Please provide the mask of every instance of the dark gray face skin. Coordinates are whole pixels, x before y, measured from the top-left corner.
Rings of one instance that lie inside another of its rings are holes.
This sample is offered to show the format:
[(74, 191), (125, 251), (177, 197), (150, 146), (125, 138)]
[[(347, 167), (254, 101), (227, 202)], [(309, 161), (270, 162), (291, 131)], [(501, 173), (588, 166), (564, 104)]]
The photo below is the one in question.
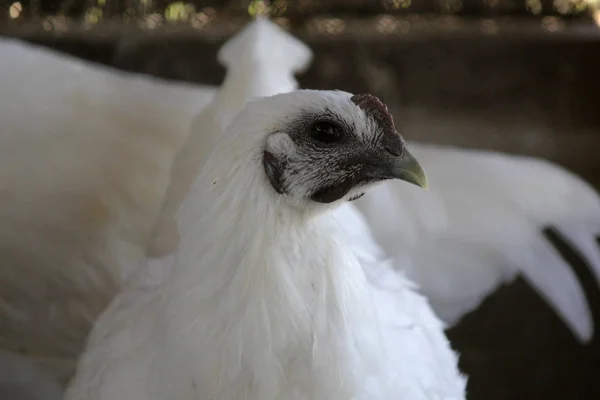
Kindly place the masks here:
[(361, 187), (388, 179), (402, 179), (420, 186), (426, 186), (426, 178), (420, 166), (408, 151), (404, 140), (395, 129), (392, 119), (383, 103), (373, 96), (367, 95), (356, 95), (349, 98), (356, 106), (356, 115), (337, 115), (327, 108), (318, 113), (308, 113), (302, 114), (287, 122), (282, 132), (277, 132), (268, 137), (263, 159), (264, 169), (271, 184), (278, 193), (290, 196), (298, 200), (302, 199), (322, 203), (330, 203), (341, 199), (352, 191), (348, 200), (355, 200), (363, 195)]

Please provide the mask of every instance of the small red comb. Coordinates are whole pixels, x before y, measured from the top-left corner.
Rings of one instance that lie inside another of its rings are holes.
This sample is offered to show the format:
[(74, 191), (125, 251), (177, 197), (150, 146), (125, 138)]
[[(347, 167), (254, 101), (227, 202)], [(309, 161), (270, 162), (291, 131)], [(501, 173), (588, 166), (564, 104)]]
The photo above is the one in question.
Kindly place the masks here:
[(370, 94), (358, 94), (351, 97), (350, 100), (378, 122), (383, 130), (387, 133), (387, 132), (391, 133), (395, 132), (395, 126), (391, 115), (388, 110), (387, 106), (378, 98)]

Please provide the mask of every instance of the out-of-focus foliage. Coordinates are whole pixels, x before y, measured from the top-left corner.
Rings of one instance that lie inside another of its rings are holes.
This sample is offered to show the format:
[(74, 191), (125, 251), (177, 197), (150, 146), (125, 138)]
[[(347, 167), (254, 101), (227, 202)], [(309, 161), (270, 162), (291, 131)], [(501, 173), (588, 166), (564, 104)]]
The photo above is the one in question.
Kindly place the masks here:
[(440, 27), (451, 27), (456, 24), (455, 17), (473, 17), (481, 19), (481, 29), (489, 31), (496, 29), (494, 19), (505, 17), (526, 17), (539, 19), (540, 23), (549, 30), (556, 29), (564, 19), (595, 17), (600, 23), (600, 0), (285, 0), (190, 0), (184, 1), (158, 0), (8, 0), (0, 3), (0, 20), (8, 21), (12, 26), (34, 23), (49, 31), (63, 31), (74, 25), (88, 29), (101, 24), (128, 23), (136, 28), (151, 29), (166, 26), (183, 25), (197, 29), (207, 28), (216, 23), (227, 21), (233, 24), (261, 15), (273, 17), (281, 26), (299, 28), (326, 34), (338, 34), (347, 30), (349, 20), (359, 19), (363, 21), (362, 27), (386, 34), (403, 33), (420, 24), (436, 24)]

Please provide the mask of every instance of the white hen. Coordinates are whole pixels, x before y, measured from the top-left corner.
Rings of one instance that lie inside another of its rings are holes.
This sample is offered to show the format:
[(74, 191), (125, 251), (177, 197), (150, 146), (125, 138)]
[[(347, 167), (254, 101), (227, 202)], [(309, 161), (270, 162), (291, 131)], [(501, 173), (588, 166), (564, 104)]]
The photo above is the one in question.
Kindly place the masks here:
[[(298, 91), (252, 101), (233, 120), (211, 154), (183, 206), (180, 216), (182, 239), (171, 268), (161, 285), (156, 286), (151, 269), (139, 274), (141, 283), (115, 298), (115, 302), (97, 321), (66, 400), (137, 399), (305, 400), (464, 399), (465, 384), (442, 329), (426, 302), (402, 281), (392, 288), (372, 289), (345, 236), (345, 230), (331, 214), (331, 210), (364, 192), (371, 183), (395, 177), (423, 185), (426, 181), (422, 171), (403, 144), (382, 104), (371, 96), (355, 96), (342, 92)], [(373, 266), (372, 283), (379, 282), (382, 274)], [(396, 290), (402, 291), (402, 299), (391, 294)]]
[[(432, 185), (428, 194), (409, 186), (390, 182), (376, 187), (378, 195), (361, 198), (354, 203), (366, 217), (377, 241), (393, 259), (396, 270), (403, 271), (419, 286), (430, 300), (435, 311), (447, 324), (454, 325), (500, 286), (522, 274), (558, 313), (580, 341), (586, 342), (592, 337), (594, 328), (591, 313), (582, 288), (569, 265), (543, 236), (542, 231), (547, 226), (557, 227), (588, 260), (600, 283), (600, 254), (593, 235), (600, 233), (600, 197), (587, 183), (556, 165), (538, 159), (408, 142), (415, 153), (425, 162)], [(229, 67), (227, 97), (232, 100), (218, 102), (221, 112), (231, 115), (238, 111), (242, 100), (248, 97), (243, 88), (252, 85), (257, 94), (284, 91), (276, 88), (295, 88), (290, 69), (282, 68), (281, 61), (269, 50), (269, 42), (282, 35), (276, 28), (265, 25), (264, 43), (258, 43), (251, 24), (226, 45), (228, 57), (219, 54), (220, 61)], [(173, 172), (167, 203), (161, 214), (160, 221), (172, 221), (174, 212), (189, 189), (191, 176), (198, 172), (205, 153), (215, 139), (209, 135), (214, 110), (210, 107), (195, 119), (190, 139), (176, 162), (188, 168)], [(173, 250), (176, 242), (173, 222), (167, 230), (162, 226), (156, 229), (165, 237), (169, 233), (169, 244), (162, 245), (163, 255)], [(299, 62), (292, 72), (305, 67), (308, 59), (298, 58), (300, 44), (293, 41), (295, 50), (288, 59)], [(249, 46), (259, 49), (251, 57), (243, 50)]]
[[(127, 219), (107, 230), (88, 222), (96, 213), (88, 209), (82, 223), (77, 221), (83, 201), (64, 188), (76, 188), (98, 199), (101, 192), (99, 178), (113, 162), (117, 175), (127, 170), (115, 150), (134, 148), (154, 137), (166, 140), (161, 152), (173, 152), (194, 112), (209, 100), (217, 89), (163, 82), (103, 68), (17, 41), (0, 38), (0, 112), (4, 125), (0, 139), (0, 196), (4, 206), (0, 214), (0, 262), (0, 316), (6, 329), (0, 336), (1, 345), (13, 349), (24, 347), (42, 357), (67, 356), (67, 365), (52, 363), (51, 370), (61, 377), (69, 376), (70, 364), (98, 311), (102, 309), (119, 285), (107, 284), (104, 275), (121, 275), (116, 271), (131, 264), (93, 261), (113, 258), (116, 253), (98, 237), (143, 241), (149, 230), (144, 222), (126, 227)], [(475, 306), (498, 286), (526, 268), (548, 283), (541, 286), (532, 281), (584, 339), (592, 335), (591, 319), (583, 295), (569, 268), (538, 235), (544, 225), (557, 225), (571, 236), (574, 245), (590, 259), (598, 276), (600, 265), (591, 233), (596, 231), (598, 196), (588, 185), (558, 167), (538, 160), (410, 143), (414, 153), (424, 161), (434, 187), (424, 203), (421, 194), (402, 184), (400, 204), (412, 211), (401, 227), (396, 221), (393, 228), (401, 228), (398, 247), (409, 248), (404, 264), (397, 256), (395, 262), (409, 272), (433, 300), (437, 313), (451, 324)], [(469, 211), (483, 216), (475, 223), (459, 229), (463, 207), (454, 210), (450, 199), (460, 196), (475, 200), (493, 186), (490, 176), (503, 178), (506, 190), (486, 197), (486, 201), (469, 202)], [(63, 135), (79, 135), (89, 148), (108, 149), (91, 160), (87, 152), (47, 145)], [(116, 190), (117, 207), (110, 207), (113, 222), (141, 207)], [(142, 168), (131, 174), (131, 183), (146, 176), (155, 197), (162, 199), (160, 173)], [(452, 243), (463, 250), (457, 263), (447, 261), (458, 254), (450, 247), (437, 253), (441, 262), (429, 264), (427, 243)], [(67, 179), (55, 172), (58, 159), (80, 179), (66, 186), (58, 178)], [(156, 153), (139, 151), (138, 158), (127, 158), (127, 162), (141, 165), (155, 162)], [(156, 199), (144, 188), (141, 208), (154, 216)], [(84, 92), (95, 105), (82, 111), (71, 107)], [(452, 164), (462, 163), (469, 174), (457, 173), (451, 186)], [(234, 51), (227, 65), (243, 67)], [(204, 149), (200, 134), (188, 148)], [(93, 167), (95, 160), (106, 157), (101, 167)], [(173, 243), (163, 248), (152, 254), (164, 254)], [(438, 161), (451, 154), (456, 161)], [(365, 208), (366, 200), (380, 198), (373, 196), (359, 200)], [(542, 195), (536, 193), (541, 184), (547, 191)], [(385, 236), (371, 223), (378, 238)], [(189, 189), (183, 184), (178, 199)], [(385, 234), (390, 219), (380, 226)], [(547, 272), (545, 259), (556, 273)], [(472, 177), (480, 184), (470, 184), (466, 176)], [(506, 208), (502, 204), (514, 204), (521, 208)], [(476, 238), (464, 246), (464, 237)], [(190, 159), (199, 166), (202, 157)], [(428, 212), (420, 203), (434, 206)], [(141, 251), (131, 250), (136, 260)], [(562, 193), (573, 193), (568, 201)], [(21, 132), (18, 142), (12, 133)], [(171, 162), (160, 164), (166, 170)], [(129, 120), (123, 116), (140, 116)], [(115, 131), (114, 136), (101, 133)]]
[(172, 160), (187, 134), (191, 119), (212, 97), (200, 88), (171, 84), (147, 77), (121, 73), (15, 40), (0, 39), (0, 283), (0, 349), (26, 350), (31, 358), (47, 365), (52, 373), (63, 380), (69, 377), (92, 323), (118, 290), (123, 278), (137, 265), (145, 260), (145, 250), (167, 186)]

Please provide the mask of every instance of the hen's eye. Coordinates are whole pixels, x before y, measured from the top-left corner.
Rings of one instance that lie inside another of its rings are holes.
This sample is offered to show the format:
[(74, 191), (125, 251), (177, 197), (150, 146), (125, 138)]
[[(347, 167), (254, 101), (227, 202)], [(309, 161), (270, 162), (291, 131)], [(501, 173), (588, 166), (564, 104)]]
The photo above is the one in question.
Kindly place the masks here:
[(315, 139), (321, 142), (326, 143), (333, 143), (338, 141), (342, 139), (341, 131), (337, 126), (331, 123), (327, 122), (318, 122), (313, 125), (311, 129), (311, 136)]

